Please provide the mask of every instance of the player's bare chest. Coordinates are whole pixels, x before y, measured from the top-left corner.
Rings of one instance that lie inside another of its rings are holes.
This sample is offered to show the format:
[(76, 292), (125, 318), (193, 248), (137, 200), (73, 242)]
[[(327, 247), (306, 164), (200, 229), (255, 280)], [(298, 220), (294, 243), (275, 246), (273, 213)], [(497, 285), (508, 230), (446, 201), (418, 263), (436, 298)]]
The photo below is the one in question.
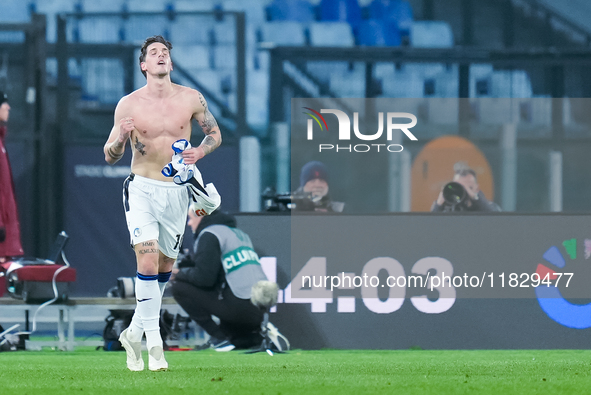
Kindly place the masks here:
[(141, 134), (148, 135), (158, 135), (164, 133), (181, 133), (189, 127), (192, 115), (191, 109), (185, 104), (177, 102), (172, 102), (163, 104), (146, 104), (136, 107), (132, 116), (134, 119), (136, 127)]

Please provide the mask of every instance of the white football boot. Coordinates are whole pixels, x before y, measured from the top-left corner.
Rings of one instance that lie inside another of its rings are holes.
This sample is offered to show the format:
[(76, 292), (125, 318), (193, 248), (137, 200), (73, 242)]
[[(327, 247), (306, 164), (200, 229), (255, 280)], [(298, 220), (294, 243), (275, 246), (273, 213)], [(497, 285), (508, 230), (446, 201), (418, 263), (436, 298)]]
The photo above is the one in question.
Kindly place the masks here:
[(142, 371), (144, 368), (144, 362), (141, 355), (141, 342), (133, 342), (127, 338), (128, 328), (121, 332), (119, 339), (120, 342), (126, 351), (127, 357), (127, 366), (129, 370), (134, 371)]
[(162, 346), (153, 346), (149, 351), (149, 371), (166, 371), (168, 368), (168, 364), (165, 359)]

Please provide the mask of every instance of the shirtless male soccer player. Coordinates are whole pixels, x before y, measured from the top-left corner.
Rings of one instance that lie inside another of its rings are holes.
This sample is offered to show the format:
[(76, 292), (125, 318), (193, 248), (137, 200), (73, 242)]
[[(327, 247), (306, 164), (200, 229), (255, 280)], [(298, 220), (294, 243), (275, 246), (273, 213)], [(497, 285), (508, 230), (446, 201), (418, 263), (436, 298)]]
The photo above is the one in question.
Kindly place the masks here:
[(173, 154), (172, 144), (179, 139), (190, 140), (192, 118), (197, 120), (206, 136), (198, 147), (185, 150), (182, 154), (186, 164), (193, 164), (218, 147), (221, 142), (220, 130), (201, 93), (193, 89), (171, 83), (170, 73), (173, 68), (170, 52), (173, 46), (161, 36), (147, 38), (141, 49), (140, 67), (147, 80), (146, 85), (121, 99), (115, 109), (114, 126), (104, 147), (105, 160), (110, 164), (116, 163), (123, 155), (128, 139), (132, 150), (131, 173), (124, 183), (124, 202), (127, 223), (137, 260), (137, 276), (135, 288), (137, 303), (132, 322), (128, 328), (121, 333), (120, 340), (127, 353), (127, 368), (133, 371), (144, 370), (144, 362), (141, 355), (141, 340), (145, 331), (149, 360), (149, 369), (153, 371), (167, 370), (168, 366), (163, 354), (163, 344), (159, 331), (159, 321), (163, 290), (169, 278), (180, 248), (190, 196), (186, 186), (175, 184), (161, 173), (162, 168), (170, 161)]

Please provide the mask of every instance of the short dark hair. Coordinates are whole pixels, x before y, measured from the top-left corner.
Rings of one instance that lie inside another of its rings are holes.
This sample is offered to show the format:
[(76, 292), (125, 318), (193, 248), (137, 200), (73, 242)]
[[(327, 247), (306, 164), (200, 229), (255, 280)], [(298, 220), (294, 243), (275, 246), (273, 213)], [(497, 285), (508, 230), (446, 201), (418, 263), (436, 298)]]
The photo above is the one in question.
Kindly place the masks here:
[[(139, 57), (140, 67), (142, 62), (145, 62), (146, 57), (147, 53), (147, 49), (151, 44), (156, 43), (162, 43), (167, 47), (170, 52), (173, 47), (171, 43), (162, 36), (160, 35), (156, 35), (147, 38), (144, 42), (141, 48), (141, 52)], [(147, 77), (145, 70), (141, 70), (142, 74)]]

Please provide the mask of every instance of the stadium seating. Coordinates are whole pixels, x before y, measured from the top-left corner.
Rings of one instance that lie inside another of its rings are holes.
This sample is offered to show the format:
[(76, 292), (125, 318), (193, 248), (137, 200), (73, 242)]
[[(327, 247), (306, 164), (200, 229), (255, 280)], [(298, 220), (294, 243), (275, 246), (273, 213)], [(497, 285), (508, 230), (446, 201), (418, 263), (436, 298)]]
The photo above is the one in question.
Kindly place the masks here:
[(358, 28), (357, 41), (358, 45), (365, 46), (401, 46), (401, 36), (399, 31), (397, 25), (386, 21), (375, 19), (361, 21)]
[(339, 73), (332, 73), (330, 76), (329, 85), (331, 92), (340, 97), (348, 97), (352, 98), (363, 97), (365, 96), (365, 88), (364, 69), (360, 67), (352, 70)]
[(407, 37), (410, 33), (411, 26), (413, 21), (413, 13), (410, 4), (404, 0), (373, 0), (368, 8), (369, 10), (370, 19), (382, 20), (392, 22), (397, 25), (400, 32)]
[(124, 2), (121, 0), (83, 0), (80, 2), (81, 6), (81, 11), (86, 12), (118, 12), (122, 11)]
[(188, 70), (199, 83), (209, 90), (217, 94), (220, 94), (221, 88), (222, 74), (213, 70), (202, 69), (194, 68), (189, 68)]
[(309, 24), (310, 43), (313, 46), (342, 47), (349, 47), (354, 46), (354, 36), (350, 25), (345, 22), (319, 22)]
[(222, 22), (215, 23), (213, 27), (215, 43), (218, 45), (222, 45), (233, 44), (236, 42), (236, 29), (234, 21), (229, 18)]
[(165, 11), (173, 2), (169, 0), (148, 0), (150, 1), (142, 0), (126, 0), (124, 3), (124, 7), (131, 12), (152, 12)]
[(470, 97), (483, 97), (502, 98), (506, 97), (525, 98), (529, 98), (533, 96), (531, 82), (526, 72), (522, 70), (494, 70), (491, 64), (475, 64), (470, 66)]
[(591, 3), (587, 0), (571, 0), (567, 1), (559, 0), (540, 0), (538, 1), (553, 11), (580, 26), (584, 28), (587, 32), (591, 32), (591, 28), (589, 25), (589, 18), (591, 18)]
[(277, 21), (281, 20), (286, 21), (294, 21), (306, 23), (311, 22), (315, 19), (313, 8), (309, 2), (302, 0), (274, 0), (267, 8), (268, 19), (272, 21)]
[(235, 69), (236, 65), (236, 49), (234, 45), (218, 45), (213, 48), (213, 65), (212, 65), (214, 69)]
[(361, 9), (357, 0), (322, 0), (319, 5), (320, 21), (331, 21), (346, 22), (354, 29), (356, 29), (361, 21)]
[(177, 0), (173, 3), (174, 10), (178, 12), (197, 11), (210, 11), (213, 9), (215, 2), (212, 0), (201, 0), (197, 1), (191, 0)]
[[(0, 8), (0, 23), (5, 22), (26, 22), (30, 20), (30, 13), (32, 6), (32, 4), (24, 0), (8, 0), (1, 3)], [(23, 32), (0, 32), (0, 42), (23, 42), (25, 38)]]
[[(47, 26), (46, 31), (46, 37), (49, 43), (55, 43), (57, 38), (57, 30), (56, 15), (62, 13), (70, 13), (74, 11), (74, 2), (71, 0), (54, 0), (50, 1), (36, 0), (35, 5), (35, 12), (46, 15)], [(68, 39), (72, 40), (72, 26), (69, 26), (69, 32)]]
[(169, 30), (170, 36), (170, 40), (175, 46), (178, 44), (198, 44), (203, 45), (211, 43), (212, 39), (214, 23), (211, 18), (203, 17), (198, 17), (186, 15), (180, 15), (170, 22), (170, 26)]
[(1, 7), (0, 18), (0, 22), (26, 22), (30, 20), (30, 13), (32, 8), (34, 8), (34, 3), (24, 0), (3, 0), (0, 6)]
[(419, 48), (448, 48), (454, 46), (453, 34), (448, 23), (441, 21), (416, 21), (411, 24), (410, 34), (411, 46)]
[(276, 22), (270, 22), (266, 23), (261, 26), (261, 37), (263, 42), (273, 43), (277, 45), (291, 46), (300, 46), (306, 44), (306, 40), (303, 27), (300, 23), (293, 21), (278, 21)]
[(306, 70), (315, 78), (324, 83), (329, 84), (331, 75), (336, 74), (345, 74), (349, 70), (350, 64), (349, 62), (341, 61), (310, 61), (306, 63)]
[(80, 42), (93, 43), (117, 43), (124, 40), (122, 21), (119, 17), (94, 17), (90, 18), (86, 17), (78, 21), (78, 37)]
[(178, 65), (184, 68), (205, 69), (209, 69), (211, 64), (210, 59), (210, 47), (205, 45), (192, 45), (183, 44), (179, 45), (175, 45), (172, 53), (173, 63), (178, 63)]
[(266, 21), (265, 5), (269, 2), (266, 0), (226, 0), (221, 3), (221, 8), (225, 11), (240, 11), (245, 12), (247, 25), (254, 27), (263, 23)]
[(493, 72), (493, 67), (489, 64), (471, 64), (470, 67), (470, 80), (469, 84), (470, 88), (469, 97), (485, 97), (490, 95), (490, 89), (491, 91), (490, 82), (490, 76)]
[(418, 70), (408, 68), (410, 69), (398, 70), (394, 71), (390, 76), (382, 79), (382, 88), (384, 97), (413, 98), (418, 98), (423, 97), (424, 85), (423, 79)]
[(163, 15), (147, 16), (136, 16), (132, 15), (124, 22), (124, 36), (126, 41), (138, 44), (141, 44), (147, 37), (160, 34), (161, 35), (168, 36), (169, 26), (169, 21), (167, 17)]
[(93, 101), (105, 103), (117, 103), (121, 97), (125, 94), (124, 89), (124, 83), (123, 76), (121, 72), (121, 65), (119, 61), (115, 59), (85, 59), (81, 61), (83, 79), (82, 80), (82, 89), (83, 95), (82, 99), (86, 101)]
[[(71, 12), (77, 9), (84, 12), (117, 12), (123, 10), (131, 12), (173, 11), (177, 13), (152, 16), (74, 18), (68, 23), (68, 40), (90, 43), (110, 43), (129, 42), (139, 44), (149, 35), (163, 34), (174, 43), (173, 59), (180, 66), (186, 69), (220, 98), (226, 98), (229, 103), (235, 101), (236, 88), (235, 79), (235, 26), (233, 18), (214, 18), (210, 16), (182, 15), (186, 11), (241, 11), (246, 13), (247, 99), (249, 106), (249, 123), (260, 126), (268, 119), (267, 108), (269, 68), (269, 53), (258, 48), (261, 42), (285, 46), (351, 47), (355, 45), (368, 46), (399, 46), (407, 43), (416, 48), (450, 48), (455, 44), (450, 24), (442, 21), (414, 21), (413, 11), (408, 0), (198, 0), (34, 0), (28, 1), (6, 0), (9, 7), (0, 14), (0, 20), (28, 19), (30, 8), (48, 15), (47, 38), (55, 43), (55, 18), (58, 13)], [(421, 65), (404, 65), (397, 69), (391, 64), (375, 64), (374, 76), (381, 84), (383, 97), (456, 97), (458, 90), (457, 66), (446, 66), (441, 64)], [(523, 71), (494, 70), (486, 65), (472, 67), (470, 75), (470, 97), (532, 97), (532, 90), (528, 75)], [(305, 68), (310, 75), (335, 93), (346, 97), (361, 96), (365, 93), (365, 79), (362, 63), (354, 64), (347, 62), (307, 62)], [(120, 92), (122, 83), (110, 81), (105, 71), (121, 74), (121, 65), (110, 62), (89, 62), (81, 64), (71, 61), (70, 70), (72, 77), (81, 79), (84, 95), (93, 100), (110, 101)], [(134, 78), (136, 87), (143, 85), (145, 81), (139, 70)], [(48, 77), (54, 79), (56, 71), (51, 60), (48, 64)], [(105, 80), (99, 88), (101, 77)], [(251, 113), (255, 105), (257, 110)]]

